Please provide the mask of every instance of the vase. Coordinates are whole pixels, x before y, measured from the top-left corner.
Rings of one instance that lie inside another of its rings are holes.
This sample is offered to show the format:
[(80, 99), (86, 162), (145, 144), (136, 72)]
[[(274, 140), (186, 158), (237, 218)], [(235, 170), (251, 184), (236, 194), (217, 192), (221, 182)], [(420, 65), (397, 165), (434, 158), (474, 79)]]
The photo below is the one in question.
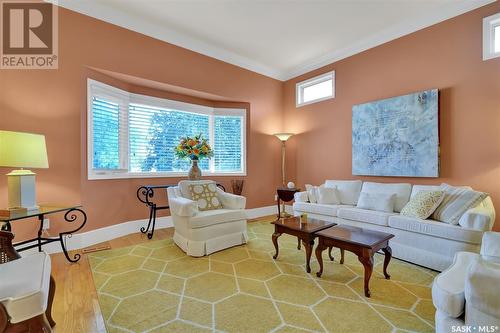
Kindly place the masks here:
[(197, 180), (201, 179), (202, 174), (201, 170), (198, 166), (198, 160), (192, 160), (192, 164), (190, 169), (189, 170), (188, 175), (188, 179), (191, 180)]
[(243, 187), (244, 180), (231, 180), (232, 190), (233, 190), (233, 194), (240, 195), (241, 195)]

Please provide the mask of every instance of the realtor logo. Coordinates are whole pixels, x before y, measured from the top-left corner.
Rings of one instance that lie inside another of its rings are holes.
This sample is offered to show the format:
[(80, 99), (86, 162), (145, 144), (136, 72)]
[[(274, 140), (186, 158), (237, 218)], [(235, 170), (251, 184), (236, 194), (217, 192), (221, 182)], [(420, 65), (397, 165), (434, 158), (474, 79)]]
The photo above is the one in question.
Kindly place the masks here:
[(58, 66), (58, 38), (57, 6), (40, 0), (28, 1), (1, 1), (1, 55), (0, 69), (56, 69)]

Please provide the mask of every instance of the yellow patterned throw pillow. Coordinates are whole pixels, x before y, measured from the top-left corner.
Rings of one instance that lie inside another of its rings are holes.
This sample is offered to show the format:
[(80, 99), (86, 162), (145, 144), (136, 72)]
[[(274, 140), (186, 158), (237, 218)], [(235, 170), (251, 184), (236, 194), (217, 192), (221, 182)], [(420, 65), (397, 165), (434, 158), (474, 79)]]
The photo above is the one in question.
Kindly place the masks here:
[(199, 210), (202, 211), (220, 209), (224, 208), (223, 207), (219, 199), (218, 200), (216, 185), (215, 183), (210, 183), (206, 184), (194, 184), (189, 186), (193, 201), (197, 201)]
[(445, 195), (445, 191), (435, 190), (437, 191), (420, 191), (405, 205), (401, 211), (401, 215), (422, 219), (427, 219), (434, 212), (444, 199)]

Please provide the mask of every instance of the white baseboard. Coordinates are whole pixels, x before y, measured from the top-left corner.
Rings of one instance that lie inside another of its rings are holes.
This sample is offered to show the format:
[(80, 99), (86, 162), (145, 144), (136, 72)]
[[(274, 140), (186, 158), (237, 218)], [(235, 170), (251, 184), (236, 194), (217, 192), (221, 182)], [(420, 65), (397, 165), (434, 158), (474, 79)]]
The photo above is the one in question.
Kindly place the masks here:
[[(139, 232), (141, 227), (147, 226), (148, 219), (130, 221), (72, 235), (72, 237), (66, 239), (67, 249), (70, 251), (88, 247), (93, 245), (131, 234)], [(277, 213), (277, 208), (274, 206), (268, 206), (250, 209), (246, 209), (246, 212), (249, 219), (252, 219), (264, 216), (272, 215)], [(166, 228), (173, 227), (173, 222), (171, 216), (167, 216), (163, 217), (158, 217), (156, 220), (155, 230)], [(49, 253), (58, 253), (62, 252), (59, 242), (54, 242), (43, 246), (43, 250)], [(23, 255), (38, 252), (37, 247), (29, 250), (23, 251)], [(292, 206), (286, 205), (285, 209), (289, 214), (293, 211)]]

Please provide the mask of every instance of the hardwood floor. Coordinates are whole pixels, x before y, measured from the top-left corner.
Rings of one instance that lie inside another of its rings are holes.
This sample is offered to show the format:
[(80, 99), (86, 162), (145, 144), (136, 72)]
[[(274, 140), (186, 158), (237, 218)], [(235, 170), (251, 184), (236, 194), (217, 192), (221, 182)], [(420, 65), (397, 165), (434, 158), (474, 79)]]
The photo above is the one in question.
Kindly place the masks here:
[[(52, 274), (56, 282), (56, 292), (53, 307), (53, 317), (56, 322), (55, 332), (60, 333), (97, 333), (106, 332), (103, 318), (101, 313), (89, 263), (86, 255), (82, 255), (81, 260), (75, 264), (69, 264), (62, 253), (51, 255), (52, 261)], [(129, 246), (144, 242), (148, 242), (146, 235), (139, 232), (106, 242), (100, 245), (108, 244), (112, 248), (116, 248)], [(172, 237), (173, 233), (173, 228), (156, 230), (152, 241)]]
[[(86, 255), (82, 255), (81, 260), (75, 264), (71, 264), (67, 262), (63, 254), (61, 253), (51, 255), (52, 261), (52, 274), (56, 282), (56, 292), (53, 307), (53, 317), (56, 322), (55, 332), (60, 333), (97, 333), (106, 332), (104, 321), (101, 313), (89, 263)], [(108, 245), (112, 248), (116, 248), (125, 247), (149, 241), (145, 234), (138, 232), (97, 245)], [(173, 236), (173, 228), (156, 230), (152, 241), (168, 238)], [(269, 219), (269, 217), (262, 218), (248, 221), (249, 223)]]

